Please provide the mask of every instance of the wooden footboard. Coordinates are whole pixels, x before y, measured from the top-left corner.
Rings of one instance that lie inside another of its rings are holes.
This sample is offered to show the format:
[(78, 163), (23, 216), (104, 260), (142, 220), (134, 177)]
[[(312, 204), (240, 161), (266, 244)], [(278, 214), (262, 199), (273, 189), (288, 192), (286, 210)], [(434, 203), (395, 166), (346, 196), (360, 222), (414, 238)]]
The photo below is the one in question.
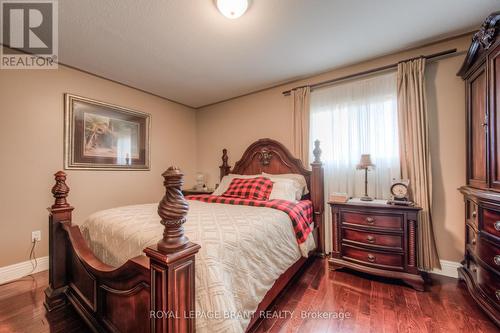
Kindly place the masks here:
[(131, 259), (117, 269), (100, 261), (87, 246), (78, 226), (73, 226), (71, 220), (73, 208), (67, 203), (69, 188), (66, 183), (66, 174), (60, 171), (55, 174), (56, 185), (51, 189), (56, 202), (49, 208), (49, 286), (46, 290), (45, 305), (48, 311), (54, 311), (71, 303), (93, 330), (97, 332), (195, 332), (195, 318), (189, 314), (195, 310), (194, 299), (194, 258), (200, 247), (196, 244), (192, 243), (184, 236), (183, 225), (186, 219), (188, 207), (181, 191), (184, 176), (178, 169), (171, 167), (163, 174), (166, 193), (159, 205), (158, 212), (165, 229), (163, 237), (156, 246), (146, 248), (143, 255)]

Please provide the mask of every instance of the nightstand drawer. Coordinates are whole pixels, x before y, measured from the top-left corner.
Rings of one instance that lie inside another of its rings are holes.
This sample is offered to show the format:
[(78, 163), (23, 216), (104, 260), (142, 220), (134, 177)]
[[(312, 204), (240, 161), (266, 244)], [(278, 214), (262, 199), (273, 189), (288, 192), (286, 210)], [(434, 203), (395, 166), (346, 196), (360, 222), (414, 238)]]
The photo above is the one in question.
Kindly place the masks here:
[(344, 228), (343, 231), (343, 239), (347, 241), (351, 241), (369, 245), (383, 246), (397, 250), (402, 250), (403, 240), (402, 236), (396, 235), (389, 235), (377, 233), (373, 233), (368, 231), (361, 231)]
[(373, 214), (366, 213), (346, 212), (342, 212), (342, 222), (344, 223), (374, 227), (401, 231), (403, 228), (403, 222), (400, 216), (393, 215)]
[(342, 255), (345, 259), (359, 261), (372, 266), (382, 267), (386, 269), (391, 269), (402, 270), (404, 267), (404, 258), (402, 254), (385, 253), (352, 247), (348, 245), (344, 244), (343, 247), (343, 253)]

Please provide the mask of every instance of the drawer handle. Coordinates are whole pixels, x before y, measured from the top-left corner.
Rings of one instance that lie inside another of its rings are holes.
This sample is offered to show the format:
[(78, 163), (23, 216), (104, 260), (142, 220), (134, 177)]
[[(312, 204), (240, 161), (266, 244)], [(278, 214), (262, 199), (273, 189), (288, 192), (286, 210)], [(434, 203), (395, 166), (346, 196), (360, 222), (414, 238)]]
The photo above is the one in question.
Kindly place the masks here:
[(500, 290), (496, 290), (495, 294), (498, 301), (499, 300), (500, 302)]
[(500, 255), (496, 255), (494, 258), (494, 263), (498, 266), (500, 266)]
[(476, 245), (476, 238), (473, 238), (471, 242), (473, 244), (471, 245)]
[(366, 240), (370, 243), (375, 243), (375, 239), (372, 235), (368, 235), (370, 236), (367, 236)]
[(368, 254), (368, 261), (371, 262), (375, 262), (376, 258), (374, 255), (370, 254)]
[(496, 221), (494, 225), (494, 227), (496, 231), (500, 231), (500, 221)]
[(476, 218), (477, 214), (477, 212), (475, 211), (472, 212), (472, 217), (475, 218)]
[(375, 218), (371, 217), (367, 217), (366, 220), (367, 223), (370, 224), (374, 224), (375, 222)]

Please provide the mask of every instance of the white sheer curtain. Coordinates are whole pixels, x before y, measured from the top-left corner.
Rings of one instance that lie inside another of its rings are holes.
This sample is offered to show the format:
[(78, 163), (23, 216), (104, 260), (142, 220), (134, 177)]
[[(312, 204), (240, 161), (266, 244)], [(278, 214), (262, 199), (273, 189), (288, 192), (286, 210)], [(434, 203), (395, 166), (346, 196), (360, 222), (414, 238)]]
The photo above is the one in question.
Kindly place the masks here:
[[(322, 154), (321, 158), (324, 164), (325, 172), (325, 193), (326, 197), (335, 192), (344, 192), (351, 196), (358, 197), (364, 195), (364, 171), (355, 169), (359, 162), (361, 154), (371, 154), (372, 162), (376, 165), (375, 170), (368, 172), (368, 194), (373, 197), (381, 199), (389, 198), (392, 179), (400, 177), (400, 166), (398, 136), (397, 101), (397, 86), (396, 73), (391, 73), (345, 83), (313, 91), (311, 95), (311, 106), (310, 143), (319, 138), (321, 144)], [(326, 229), (327, 241), (326, 239), (327, 252), (332, 241), (328, 237), (332, 233)], [(326, 209), (328, 222), (331, 209)], [(330, 224), (326, 222), (326, 227), (330, 229)]]

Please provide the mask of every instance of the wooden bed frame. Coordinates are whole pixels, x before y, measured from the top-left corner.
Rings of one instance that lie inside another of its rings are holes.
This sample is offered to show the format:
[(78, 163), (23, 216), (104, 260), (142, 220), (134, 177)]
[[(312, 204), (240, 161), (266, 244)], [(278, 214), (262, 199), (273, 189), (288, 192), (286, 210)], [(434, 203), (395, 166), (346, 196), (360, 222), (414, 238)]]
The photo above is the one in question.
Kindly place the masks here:
[[(55, 202), (49, 209), (49, 286), (45, 292), (45, 306), (49, 312), (59, 309), (71, 304), (94, 332), (163, 332), (195, 332), (195, 319), (193, 314), (195, 310), (195, 255), (201, 247), (185, 238), (183, 226), (188, 210), (188, 204), (182, 195), (183, 175), (179, 169), (171, 167), (162, 174), (166, 191), (158, 207), (158, 213), (165, 228), (163, 237), (156, 245), (144, 249), (145, 255), (134, 257), (118, 268), (107, 265), (98, 259), (88, 247), (77, 225), (72, 225), (71, 218), (73, 208), (66, 200), (70, 189), (66, 184), (66, 174), (60, 171), (55, 174), (56, 183), (52, 189)], [(305, 169), (301, 161), (297, 159), (279, 142), (269, 139), (262, 139), (250, 145), (232, 170), (228, 164), (227, 149), (223, 150), (221, 177), (229, 173), (244, 174), (257, 174), (263, 172), (274, 174), (291, 173), (302, 174), (306, 178), (310, 192), (308, 196), (313, 203), (315, 227), (314, 231), (318, 255), (324, 256), (324, 237), (323, 218), (324, 204), (323, 171), (320, 155), (319, 141), (315, 141), (314, 160), (311, 171)], [(247, 329), (248, 332), (258, 321), (260, 311), (266, 310), (306, 262), (306, 258), (301, 258), (280, 276), (261, 302)]]

